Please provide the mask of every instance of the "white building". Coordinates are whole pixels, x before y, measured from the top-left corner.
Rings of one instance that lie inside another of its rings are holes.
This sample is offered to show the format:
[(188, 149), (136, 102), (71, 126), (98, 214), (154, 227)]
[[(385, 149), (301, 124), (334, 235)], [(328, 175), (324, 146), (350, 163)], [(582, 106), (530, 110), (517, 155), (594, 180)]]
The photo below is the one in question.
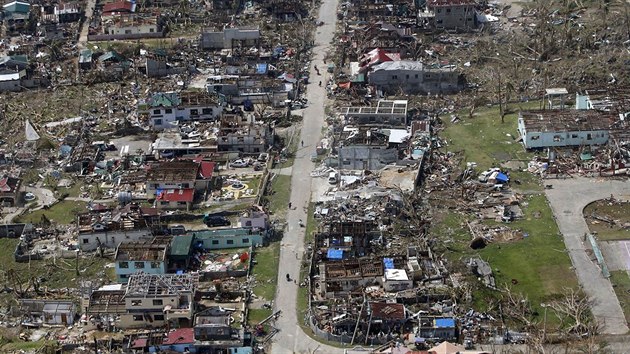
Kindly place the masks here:
[(564, 147), (588, 145), (601, 145), (607, 143), (609, 138), (609, 130), (616, 120), (616, 116), (610, 113), (591, 110), (546, 110), (542, 111), (523, 111), (519, 113), (518, 124), (518, 131), (526, 149), (533, 149), (551, 147)]

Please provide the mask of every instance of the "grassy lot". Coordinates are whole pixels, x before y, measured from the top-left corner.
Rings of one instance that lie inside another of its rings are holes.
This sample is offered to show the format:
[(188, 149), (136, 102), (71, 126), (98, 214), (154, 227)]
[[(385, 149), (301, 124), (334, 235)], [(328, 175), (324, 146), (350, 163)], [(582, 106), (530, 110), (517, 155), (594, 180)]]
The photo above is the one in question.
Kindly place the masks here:
[(293, 129), (288, 130), (284, 137), (286, 145), (288, 144), (287, 148), (287, 152), (288, 156), (285, 162), (278, 165), (277, 168), (282, 168), (291, 167), (293, 164), (295, 159), (295, 155), (297, 151), (300, 147), (300, 131)]
[(97, 279), (112, 280), (112, 272), (105, 268), (105, 265), (113, 261), (97, 257), (84, 258), (80, 258), (78, 263), (79, 275), (76, 274), (76, 259), (56, 259), (34, 260), (29, 263), (18, 263), (14, 261), (13, 253), (19, 241), (16, 239), (0, 239), (0, 247), (3, 251), (0, 254), (0, 264), (3, 265), (0, 279), (6, 280), (5, 273), (10, 270), (15, 270), (22, 282), (26, 282), (33, 277), (39, 277), (43, 280), (41, 285), (52, 288), (78, 287), (78, 280)]
[(252, 268), (252, 274), (254, 274), (256, 279), (256, 285), (253, 290), (254, 294), (268, 301), (275, 298), (280, 250), (280, 242), (277, 241), (270, 244), (269, 246), (256, 249), (254, 257), (255, 263)]
[(251, 325), (255, 325), (262, 321), (272, 314), (272, 310), (270, 309), (266, 309), (262, 308), (264, 309), (249, 309), (248, 314), (248, 323)]
[(485, 260), (489, 261), (495, 271), (497, 284), (512, 283), (513, 278), (517, 283), (512, 288), (527, 295), (535, 308), (560, 294), (565, 287), (577, 287), (577, 280), (571, 267), (571, 263), (558, 229), (544, 195), (534, 195), (527, 198), (528, 206), (524, 209), (525, 219), (510, 224), (511, 227), (521, 229), (529, 235), (525, 239), (511, 243), (497, 244), (491, 244), (480, 251), (481, 257)]
[[(585, 208), (583, 213), (590, 230), (597, 235), (599, 240), (623, 240), (630, 239), (630, 229), (624, 229), (622, 225), (630, 222), (630, 203), (613, 204), (606, 200), (602, 200), (590, 204)], [(616, 221), (616, 225), (612, 225), (604, 221), (598, 220), (591, 217), (593, 215), (606, 218)]]
[(626, 271), (610, 271), (611, 275), (610, 279), (616, 294), (623, 310), (626, 321), (630, 321), (630, 277)]
[[(540, 304), (554, 298), (566, 287), (577, 287), (577, 281), (558, 229), (544, 195), (539, 192), (543, 189), (537, 177), (519, 169), (510, 171), (513, 183), (518, 180), (520, 184), (512, 183), (512, 187), (518, 191), (529, 192), (522, 206), (525, 215), (524, 219), (509, 224), (511, 228), (520, 229), (529, 235), (522, 240), (509, 243), (492, 243), (482, 250), (473, 250), (468, 246), (471, 238), (464, 221), (467, 216), (451, 212), (444, 212), (433, 233), (443, 239), (447, 257), (455, 264), (461, 266), (468, 257), (476, 255), (489, 262), (495, 272), (496, 284), (501, 287), (508, 283), (515, 291), (525, 294), (529, 299), (534, 309), (541, 313)], [(519, 109), (536, 109), (540, 106), (538, 100), (533, 102), (510, 105), (508, 114), (502, 124), (498, 107), (487, 107), (479, 108), (472, 119), (468, 119), (468, 111), (457, 112), (462, 121), (451, 123), (449, 115), (442, 118), (447, 128), (440, 135), (449, 142), (447, 149), (451, 151), (464, 151), (463, 163), (476, 161), (479, 171), (498, 166), (508, 161), (520, 161), (525, 164), (535, 155), (525, 151), (522, 145), (515, 140), (518, 136), (517, 123)], [(496, 292), (483, 288), (475, 292), (475, 305), (484, 310), (488, 303), (488, 297), (498, 296)]]
[(16, 222), (31, 223), (38, 223), (42, 221), (42, 215), (45, 215), (51, 222), (55, 222), (59, 224), (69, 224), (74, 222), (77, 213), (88, 211), (86, 210), (87, 203), (78, 201), (61, 201), (47, 210), (41, 209), (31, 212), (27, 212), (18, 218), (17, 218)]
[(276, 175), (271, 182), (271, 190), (273, 193), (269, 198), (270, 203), (269, 208), (272, 214), (281, 214), (283, 215), (288, 207), (288, 203), (290, 199), (291, 187), (291, 176), (287, 175)]
[[(468, 119), (468, 111), (456, 112), (461, 121), (450, 123), (450, 116), (441, 117), (447, 127), (440, 135), (448, 141), (448, 151), (464, 151), (464, 158), (463, 163), (476, 161), (479, 172), (491, 167), (499, 167), (503, 162), (519, 160), (526, 164), (534, 155), (525, 151), (523, 145), (516, 141), (518, 135), (517, 126), (518, 112), (521, 108), (526, 109), (538, 108), (539, 101), (510, 105), (509, 109), (512, 113), (506, 115), (502, 124), (498, 107), (484, 107), (477, 110), (472, 119)], [(537, 178), (529, 173), (511, 170), (512, 179), (521, 181), (522, 185), (514, 185), (515, 188), (525, 190), (541, 190)]]

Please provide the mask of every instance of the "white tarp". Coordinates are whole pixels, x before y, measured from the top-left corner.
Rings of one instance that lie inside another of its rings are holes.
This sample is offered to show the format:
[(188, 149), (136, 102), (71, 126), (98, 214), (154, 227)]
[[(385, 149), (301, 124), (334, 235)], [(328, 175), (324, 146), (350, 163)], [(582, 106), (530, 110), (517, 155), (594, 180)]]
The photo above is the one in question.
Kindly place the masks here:
[(35, 141), (40, 139), (40, 136), (32, 125), (28, 119), (25, 122), (25, 133), (27, 141)]

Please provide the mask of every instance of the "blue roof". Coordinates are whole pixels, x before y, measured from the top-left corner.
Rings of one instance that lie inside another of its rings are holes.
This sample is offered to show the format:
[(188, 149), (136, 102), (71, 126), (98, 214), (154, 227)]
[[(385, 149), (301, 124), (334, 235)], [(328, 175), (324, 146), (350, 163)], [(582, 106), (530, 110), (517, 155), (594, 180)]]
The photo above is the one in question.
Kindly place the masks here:
[(455, 320), (452, 318), (438, 318), (440, 319), (435, 319), (435, 327), (438, 328), (454, 328), (455, 326)]
[(327, 253), (327, 258), (330, 259), (343, 259), (343, 250), (331, 249), (329, 249)]
[(392, 258), (384, 258), (383, 260), (384, 268), (387, 269), (394, 269), (394, 262)]

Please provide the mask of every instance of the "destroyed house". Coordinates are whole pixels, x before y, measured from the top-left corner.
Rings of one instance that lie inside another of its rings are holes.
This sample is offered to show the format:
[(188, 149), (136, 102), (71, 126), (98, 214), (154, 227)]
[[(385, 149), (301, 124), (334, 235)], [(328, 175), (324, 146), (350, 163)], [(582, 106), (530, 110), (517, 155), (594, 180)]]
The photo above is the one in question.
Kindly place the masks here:
[(371, 241), (380, 237), (381, 233), (377, 228), (375, 222), (361, 221), (334, 221), (324, 225), (319, 233), (316, 234), (315, 241), (318, 248), (325, 252), (328, 260), (337, 260), (358, 257), (362, 257), (368, 254), (371, 249)]
[(161, 129), (172, 128), (176, 124), (189, 121), (216, 121), (221, 115), (223, 108), (219, 102), (217, 95), (201, 92), (187, 91), (185, 92), (175, 92), (155, 93), (146, 103), (141, 104), (139, 108), (148, 110), (149, 116), (149, 126), (155, 129)]
[(214, 162), (204, 161), (188, 161), (183, 160), (179, 161), (159, 162), (151, 165), (147, 173), (147, 182), (146, 186), (147, 196), (150, 199), (155, 198), (155, 206), (159, 209), (181, 209), (190, 210), (197, 194), (206, 192), (213, 174), (214, 166)]
[(349, 260), (323, 262), (318, 265), (319, 273), (319, 277), (317, 280), (316, 290), (322, 298), (334, 298), (348, 295), (352, 293), (361, 294), (366, 286), (382, 286), (382, 279), (384, 271), (382, 259), (347, 259)]
[(420, 317), (417, 336), (425, 338), (444, 340), (457, 340), (457, 335), (456, 324), (455, 319), (451, 318), (425, 317)]
[(267, 231), (265, 231), (249, 228), (226, 228), (222, 229), (202, 230), (193, 230), (188, 232), (187, 234), (192, 234), (194, 238), (193, 244), (205, 250), (210, 250), (236, 248), (241, 248), (253, 246), (259, 246), (263, 245)]
[(452, 69), (432, 68), (428, 68), (418, 61), (398, 60), (400, 61), (388, 61), (372, 66), (368, 74), (368, 82), (384, 92), (394, 94), (401, 92), (406, 93), (424, 93), (431, 94), (456, 92), (464, 88), (464, 81), (462, 76), (456, 71)]
[(32, 327), (32, 326), (39, 327), (45, 325), (58, 325), (69, 326), (74, 324), (76, 312), (75, 304), (70, 300), (36, 299), (20, 299), (20, 311), (22, 315), (21, 325)]
[(431, 14), (427, 17), (431, 22), (432, 27), (438, 29), (464, 31), (475, 29), (478, 25), (476, 13), (476, 6), (477, 4), (475, 0), (427, 0), (426, 5), (426, 9)]
[(184, 327), (191, 326), (194, 312), (194, 297), (199, 281), (198, 276), (193, 274), (154, 274), (139, 273), (130, 276), (124, 295), (125, 309), (125, 314), (120, 316), (120, 328), (129, 328), (160, 327), (166, 324), (176, 327)]
[(220, 349), (225, 349), (229, 348), (242, 347), (244, 343), (245, 336), (242, 330), (237, 329), (232, 327), (234, 320), (232, 313), (235, 311), (225, 309), (221, 307), (212, 307), (200, 312), (195, 315), (194, 330), (195, 345), (200, 348), (209, 347)]
[(395, 163), (399, 158), (398, 148), (389, 148), (389, 136), (383, 132), (376, 128), (368, 128), (362, 127), (358, 128), (344, 127), (339, 143), (338, 152), (338, 168), (342, 170), (379, 170), (389, 164)]
[(386, 302), (369, 302), (370, 329), (371, 333), (380, 332), (388, 333), (400, 330), (401, 326), (407, 322), (407, 312), (403, 304)]
[(31, 7), (30, 3), (23, 1), (12, 1), (4, 4), (1, 11), (0, 16), (2, 20), (1, 24), (6, 34), (12, 34), (20, 32), (27, 29), (28, 24), (31, 17)]
[(608, 142), (610, 132), (618, 118), (614, 113), (591, 110), (543, 110), (541, 111), (520, 111), (518, 121), (518, 130), (523, 143), (526, 149), (533, 149), (555, 147), (577, 147), (585, 145), (602, 145)]
[(189, 157), (193, 158), (201, 154), (216, 153), (217, 149), (216, 140), (214, 139), (203, 140), (197, 136), (193, 137), (187, 136), (179, 131), (175, 130), (164, 130), (158, 134), (157, 138), (151, 145), (149, 154), (156, 154), (159, 158)]
[(409, 16), (414, 14), (414, 6), (408, 0), (395, 0), (393, 1), (384, 2), (366, 1), (352, 1), (345, 4), (352, 4), (346, 7), (348, 17), (360, 21), (377, 21), (380, 19), (390, 19), (394, 20)]
[(91, 211), (77, 216), (78, 243), (79, 247), (82, 251), (92, 251), (98, 248), (116, 248), (120, 243), (141, 241), (143, 240), (147, 241), (153, 239), (153, 230), (160, 227), (160, 219), (156, 209), (150, 208), (140, 207), (134, 204), (127, 204), (126, 206), (117, 208), (97, 211)]
[(272, 137), (268, 124), (260, 124), (252, 123), (248, 125), (243, 124), (241, 125), (227, 123), (222, 120), (221, 127), (217, 136), (217, 141), (218, 151), (225, 152), (236, 152), (254, 154), (266, 151)]
[[(198, 161), (179, 160), (175, 161), (163, 161), (151, 164), (147, 170), (146, 183), (147, 199), (160, 198), (161, 194), (171, 194), (175, 193), (180, 194), (184, 193), (194, 195), (195, 192), (205, 192), (208, 187), (209, 181), (213, 178), (214, 163), (207, 161)], [(157, 206), (160, 207), (160, 202)]]
[(0, 178), (0, 206), (9, 206), (7, 207), (15, 206), (19, 202), (20, 194), (20, 189), (22, 181), (20, 178), (16, 178), (5, 175)]
[(167, 270), (167, 255), (169, 251), (169, 241), (155, 240), (151, 242), (134, 242), (122, 243), (118, 245), (114, 258), (115, 262), (115, 270), (118, 283), (127, 283), (130, 276), (137, 273), (150, 274), (165, 274)]
[(407, 123), (407, 100), (379, 100), (375, 106), (346, 107), (341, 109), (340, 113), (346, 121), (347, 124), (356, 125), (367, 125), (401, 127), (405, 127)]
[(201, 48), (205, 50), (212, 49), (230, 49), (238, 47), (257, 47), (260, 42), (261, 34), (259, 29), (255, 28), (224, 28), (223, 31), (205, 31), (201, 33), (200, 42)]
[(171, 330), (166, 333), (160, 333), (156, 334), (150, 332), (147, 336), (142, 335), (131, 342), (130, 347), (131, 349), (144, 352), (155, 353), (165, 352), (172, 353), (198, 353), (197, 349), (194, 345), (194, 333), (193, 328), (181, 328), (177, 329)]
[(273, 18), (274, 20), (282, 22), (289, 22), (297, 20), (301, 20), (308, 17), (308, 8), (304, 2), (291, 0), (269, 0), (264, 2), (263, 6)]

